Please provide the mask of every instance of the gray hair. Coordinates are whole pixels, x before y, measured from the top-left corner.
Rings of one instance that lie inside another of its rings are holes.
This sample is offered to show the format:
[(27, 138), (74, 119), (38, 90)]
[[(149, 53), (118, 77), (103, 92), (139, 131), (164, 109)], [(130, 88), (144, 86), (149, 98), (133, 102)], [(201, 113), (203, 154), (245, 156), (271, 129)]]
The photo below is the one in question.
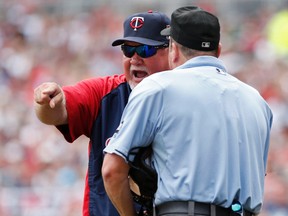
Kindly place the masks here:
[(170, 43), (172, 42), (176, 44), (179, 48), (181, 52), (186, 59), (190, 59), (197, 56), (201, 56), (205, 55), (218, 57), (217, 56), (217, 48), (216, 50), (208, 51), (201, 51), (189, 48), (182, 45), (177, 42), (171, 37), (169, 38), (171, 39)]

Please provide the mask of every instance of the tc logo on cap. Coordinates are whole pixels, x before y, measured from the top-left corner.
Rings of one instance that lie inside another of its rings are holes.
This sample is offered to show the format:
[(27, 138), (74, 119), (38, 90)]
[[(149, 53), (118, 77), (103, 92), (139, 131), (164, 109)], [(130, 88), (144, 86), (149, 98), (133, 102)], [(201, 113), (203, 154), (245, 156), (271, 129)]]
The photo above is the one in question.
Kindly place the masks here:
[(142, 17), (132, 17), (130, 24), (130, 25), (134, 30), (135, 31), (143, 26), (144, 22), (144, 18)]

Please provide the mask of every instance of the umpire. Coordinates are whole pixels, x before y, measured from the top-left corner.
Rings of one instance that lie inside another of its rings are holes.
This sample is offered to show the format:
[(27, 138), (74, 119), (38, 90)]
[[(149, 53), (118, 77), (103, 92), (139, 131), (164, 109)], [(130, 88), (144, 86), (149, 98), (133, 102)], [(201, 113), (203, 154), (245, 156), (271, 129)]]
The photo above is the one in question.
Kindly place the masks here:
[(146, 78), (132, 92), (122, 117), (120, 126), (108, 145), (104, 150), (106, 153), (102, 169), (106, 191), (119, 212), (124, 216), (132, 216), (136, 214), (131, 209), (132, 204), (127, 181), (128, 168), (127, 159), (130, 149), (148, 146), (152, 141), (152, 163), (158, 174), (158, 186), (155, 196), (155, 215), (160, 216), (207, 216), (234, 216), (239, 215), (254, 216), (260, 213), (263, 204), (264, 182), (272, 121), (273, 115), (268, 105), (256, 89), (242, 82), (228, 73), (222, 61), (218, 59), (221, 51), (220, 36), (220, 27), (218, 18), (201, 8), (190, 6), (177, 9), (172, 13), (171, 26), (160, 33), (170, 38), (169, 49), (169, 64), (173, 70), (158, 73)]

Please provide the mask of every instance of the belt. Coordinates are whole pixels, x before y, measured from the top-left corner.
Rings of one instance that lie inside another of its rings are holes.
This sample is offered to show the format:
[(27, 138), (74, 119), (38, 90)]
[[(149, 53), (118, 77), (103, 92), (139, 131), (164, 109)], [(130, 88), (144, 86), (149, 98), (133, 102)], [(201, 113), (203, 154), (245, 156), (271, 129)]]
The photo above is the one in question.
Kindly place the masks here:
[(156, 205), (155, 211), (156, 209), (156, 215), (159, 216), (168, 214), (172, 215), (178, 215), (176, 214), (184, 215), (186, 214), (191, 216), (198, 215), (202, 215), (221, 216), (241, 216), (239, 215), (248, 216), (257, 216), (257, 215), (246, 210), (243, 210), (242, 214), (240, 213), (233, 212), (230, 208), (226, 208), (208, 203), (204, 203), (191, 201), (172, 201), (170, 202), (166, 202), (157, 206)]

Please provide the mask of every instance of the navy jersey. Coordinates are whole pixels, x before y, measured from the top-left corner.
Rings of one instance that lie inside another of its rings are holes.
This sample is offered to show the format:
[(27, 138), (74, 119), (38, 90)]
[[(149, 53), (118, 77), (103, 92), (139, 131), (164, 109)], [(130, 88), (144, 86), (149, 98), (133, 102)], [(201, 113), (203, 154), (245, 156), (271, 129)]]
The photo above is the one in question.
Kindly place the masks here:
[(84, 198), (83, 207), (83, 216), (119, 216), (119, 215), (106, 194), (102, 179), (101, 170), (103, 158), (103, 151), (106, 141), (111, 137), (118, 126), (124, 108), (128, 100), (131, 90), (125, 79), (125, 74), (120, 75), (116, 75), (84, 80), (72, 86), (67, 86), (63, 87), (66, 100), (66, 107), (68, 114), (68, 125), (57, 126), (57, 127), (68, 142), (73, 142), (79, 137), (83, 135), (90, 138), (89, 147), (89, 164), (86, 177)]
[(101, 171), (103, 159), (103, 150), (105, 146), (106, 141), (112, 136), (119, 124), (124, 108), (127, 103), (129, 95), (131, 91), (129, 86), (126, 82), (121, 84), (115, 89), (103, 98), (101, 105), (100, 111), (97, 118), (94, 123), (92, 130), (91, 138), (92, 144), (89, 157), (88, 178), (88, 182), (90, 190), (89, 193), (89, 208), (90, 216), (105, 216), (109, 216), (118, 215), (117, 211), (109, 199), (105, 191)]

